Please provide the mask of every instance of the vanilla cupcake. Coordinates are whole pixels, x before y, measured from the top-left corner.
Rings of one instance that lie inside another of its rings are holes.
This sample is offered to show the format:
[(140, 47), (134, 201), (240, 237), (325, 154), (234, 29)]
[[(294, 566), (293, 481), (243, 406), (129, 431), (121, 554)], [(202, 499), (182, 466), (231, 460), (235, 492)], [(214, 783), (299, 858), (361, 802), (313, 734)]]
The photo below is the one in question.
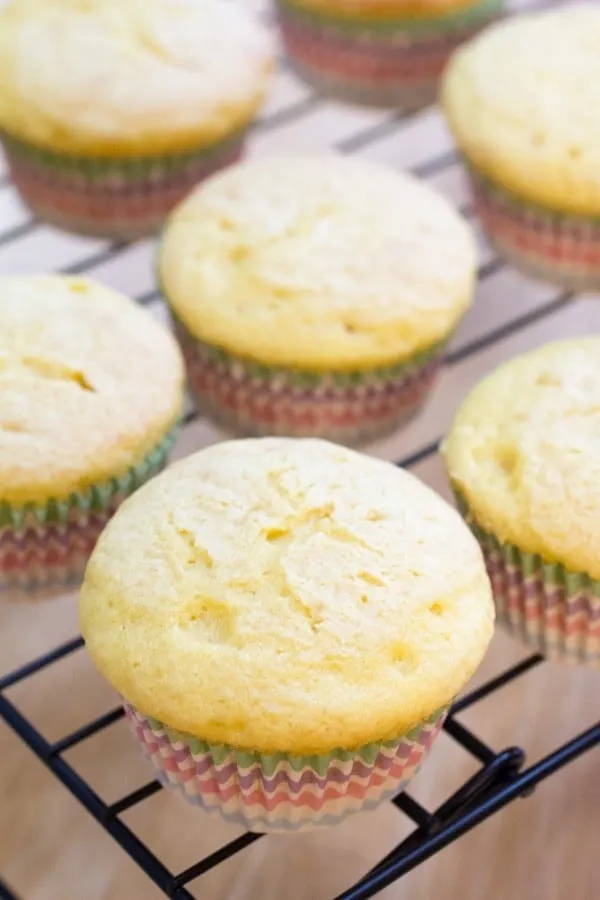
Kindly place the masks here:
[(600, 99), (600, 9), (589, 5), (515, 17), (490, 29), (455, 54), (445, 76), (442, 97), (448, 121), (466, 161), (474, 192), (475, 206), (489, 238), (496, 249), (522, 271), (571, 289), (600, 289), (600, 129), (597, 111)]
[(240, 6), (210, 0), (12, 0), (0, 12), (0, 133), (14, 182), (28, 206), (39, 216), (61, 226), (86, 233), (129, 238), (152, 232), (172, 207), (201, 179), (240, 157), (246, 131), (263, 100), (274, 56), (266, 33)]
[(103, 534), (90, 561), (80, 597), (80, 621), (91, 658), (122, 697), (135, 734), (165, 784), (179, 788), (189, 800), (255, 831), (285, 831), (331, 824), (360, 809), (371, 808), (400, 791), (419, 768), (441, 726), (450, 703), (479, 665), (492, 635), (494, 615), (490, 587), (479, 547), (454, 510), (413, 476), (397, 467), (318, 440), (271, 439), (234, 441), (209, 448), (171, 467), (124, 504)]
[(162, 467), (175, 438), (182, 405), (183, 363), (171, 334), (132, 301), (94, 283), (74, 278), (34, 276), (0, 278), (0, 599), (22, 596), (43, 597), (78, 585), (98, 535), (121, 501)]
[(390, 431), (418, 409), (438, 374), (446, 344), (473, 298), (476, 254), (469, 227), (442, 197), (410, 176), (360, 161), (329, 156), (320, 158), (270, 158), (234, 167), (206, 182), (178, 207), (164, 229), (159, 258), (159, 279), (174, 316), (188, 368), (191, 387), (202, 412), (229, 431), (236, 433), (318, 436), (355, 444)]
[(284, 42), (293, 66), (302, 78), (318, 89), (346, 101), (412, 109), (434, 102), (436, 96), (439, 77), (452, 51), (500, 15), (505, 6), (505, 0), (277, 0), (278, 17)]
[(600, 337), (560, 341), (528, 353), (505, 364), (475, 388), (460, 409), (443, 450), (449, 476), (465, 516), (483, 546), (500, 618), (512, 632), (548, 657), (600, 667), (600, 377)]

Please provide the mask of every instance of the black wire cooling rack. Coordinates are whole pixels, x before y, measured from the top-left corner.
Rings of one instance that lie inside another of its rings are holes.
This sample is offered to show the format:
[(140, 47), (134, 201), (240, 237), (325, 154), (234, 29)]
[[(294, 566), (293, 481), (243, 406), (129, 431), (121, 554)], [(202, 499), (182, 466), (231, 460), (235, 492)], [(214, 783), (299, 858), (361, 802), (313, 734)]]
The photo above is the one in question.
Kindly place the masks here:
[[(600, 722), (562, 745), (530, 767), (525, 767), (525, 752), (513, 745), (499, 750), (490, 747), (460, 721), (460, 714), (545, 662), (542, 656), (534, 654), (457, 701), (444, 726), (446, 733), (481, 765), (474, 776), (460, 786), (438, 809), (428, 810), (405, 792), (391, 801), (414, 825), (414, 831), (361, 880), (334, 900), (367, 900), (516, 799), (528, 796), (538, 784), (589, 750), (600, 746)], [(195, 900), (188, 886), (195, 880), (258, 840), (260, 835), (245, 833), (184, 871), (173, 873), (123, 821), (122, 815), (163, 789), (155, 780), (108, 805), (65, 759), (65, 753), (123, 718), (123, 710), (118, 707), (51, 744), (8, 696), (10, 689), (66, 657), (82, 651), (83, 641), (78, 637), (0, 678), (0, 717), (164, 893), (174, 900)], [(540, 305), (457, 347), (445, 360), (450, 369), (515, 334), (559, 312), (574, 299), (571, 293), (559, 293)], [(330, 142), (338, 152), (360, 154), (379, 142), (391, 139), (403, 140), (403, 130), (410, 127), (414, 116), (382, 115), (378, 120)], [(263, 135), (289, 127), (320, 111), (323, 100), (306, 91), (261, 119), (255, 131)], [(130, 250), (130, 245), (115, 243), (96, 247), (65, 265), (54, 266), (54, 270), (70, 274), (99, 274)], [(34, 219), (20, 214), (19, 220), (0, 231), (0, 252), (31, 240), (43, 227)], [(457, 166), (457, 155), (451, 148), (429, 154), (410, 168), (413, 173), (425, 179), (435, 177)], [(439, 441), (432, 441), (396, 464), (410, 469), (436, 454)], [(504, 263), (493, 256), (481, 265), (478, 273), (482, 285), (502, 270)], [(158, 293), (150, 288), (136, 297), (142, 305), (158, 303)], [(20, 900), (0, 878), (0, 900)], [(0, 193), (12, 190), (8, 177), (0, 175)], [(521, 6), (538, 7), (551, 4), (521, 0)], [(193, 425), (197, 416), (191, 411), (186, 418), (186, 426)], [(462, 212), (470, 216), (469, 206), (463, 205)]]
[[(545, 661), (541, 655), (533, 655), (462, 698), (455, 704), (444, 726), (448, 735), (481, 764), (479, 770), (436, 810), (430, 812), (405, 792), (390, 801), (417, 826), (414, 831), (361, 880), (334, 900), (367, 900), (516, 799), (528, 796), (539, 783), (587, 751), (600, 745), (600, 723), (581, 733), (530, 767), (524, 769), (525, 753), (520, 747), (509, 747), (496, 752), (456, 718), (464, 711)], [(8, 725), (168, 897), (174, 900), (196, 900), (186, 886), (263, 836), (250, 833), (244, 834), (182, 872), (172, 873), (123, 821), (121, 815), (163, 789), (157, 781), (152, 781), (108, 806), (63, 757), (66, 752), (121, 719), (124, 711), (118, 707), (53, 743), (49, 742), (6, 696), (7, 690), (65, 657), (82, 649), (83, 642), (79, 637), (0, 679), (0, 715)], [(0, 900), (18, 899), (0, 879)]]

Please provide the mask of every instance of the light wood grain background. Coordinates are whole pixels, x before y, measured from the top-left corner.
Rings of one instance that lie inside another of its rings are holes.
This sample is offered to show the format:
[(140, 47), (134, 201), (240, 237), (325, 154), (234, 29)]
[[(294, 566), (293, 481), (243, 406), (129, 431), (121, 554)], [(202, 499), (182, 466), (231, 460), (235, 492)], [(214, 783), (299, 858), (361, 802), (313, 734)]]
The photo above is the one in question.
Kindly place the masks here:
[[(600, 896), (600, 753), (595, 750), (542, 785), (532, 798), (518, 802), (379, 895), (385, 900), (595, 900)], [(159, 900), (162, 894), (4, 725), (0, 722), (0, 872), (24, 900)], [(356, 816), (335, 829), (310, 834), (264, 838), (189, 887), (201, 900), (330, 900), (353, 883), (410, 831), (410, 823), (389, 804), (375, 812)], [(554, 337), (600, 332), (600, 305), (597, 297), (583, 297), (552, 307), (557, 291), (526, 279), (505, 268), (498, 268), (481, 284), (476, 303), (456, 339), (454, 348), (464, 348), (524, 314), (540, 318), (449, 368), (423, 414), (402, 433), (370, 449), (376, 455), (396, 460), (440, 436), (468, 388), (501, 360)], [(438, 113), (431, 109), (400, 125), (383, 112), (353, 109), (317, 99), (282, 67), (252, 144), (251, 153), (326, 152), (339, 147), (394, 166), (415, 167), (450, 151), (453, 145)], [(600, 674), (546, 663), (464, 715), (463, 720), (495, 749), (522, 744), (532, 762), (598, 720)], [(152, 241), (141, 242), (107, 258), (103, 242), (77, 238), (31, 222), (9, 184), (0, 188), (0, 233), (11, 232), (9, 240), (0, 241), (0, 273), (57, 270), (91, 260), (90, 275), (146, 301), (157, 316), (165, 316), (161, 304), (153, 298)], [(115, 697), (92, 668), (83, 650), (15, 688), (9, 695), (51, 741), (115, 706)], [(162, 792), (124, 817), (172, 871), (180, 871), (239, 834), (237, 829), (186, 805), (179, 797)], [(4, 604), (0, 609), (0, 673), (6, 672), (77, 634), (75, 596), (40, 604)], [(67, 754), (67, 758), (108, 802), (146, 782), (151, 775), (121, 722)], [(471, 757), (443, 734), (410, 792), (431, 808), (444, 800), (477, 768)], [(517, 643), (499, 632), (476, 681), (488, 678), (527, 654)], [(460, 206), (467, 200), (459, 166), (451, 157), (428, 180)], [(188, 427), (177, 451), (180, 456), (219, 438), (206, 423)], [(443, 494), (449, 495), (437, 456), (431, 458), (414, 470)], [(481, 262), (488, 265), (494, 257), (481, 238)], [(259, 0), (251, 5), (262, 15), (269, 4)]]

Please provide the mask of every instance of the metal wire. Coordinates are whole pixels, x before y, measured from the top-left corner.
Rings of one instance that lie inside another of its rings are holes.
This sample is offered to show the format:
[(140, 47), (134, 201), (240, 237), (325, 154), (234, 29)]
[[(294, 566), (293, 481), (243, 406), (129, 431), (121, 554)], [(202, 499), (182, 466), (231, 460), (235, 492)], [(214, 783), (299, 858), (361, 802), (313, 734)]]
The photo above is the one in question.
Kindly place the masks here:
[[(539, 783), (582, 754), (600, 746), (600, 724), (595, 725), (523, 771), (524, 753), (518, 746), (494, 750), (457, 719), (458, 715), (544, 662), (542, 656), (533, 655), (457, 701), (445, 725), (445, 733), (481, 764), (479, 770), (436, 810), (429, 811), (405, 792), (392, 801), (396, 808), (413, 822), (415, 830), (356, 885), (335, 900), (367, 900), (520, 796), (525, 796)], [(173, 873), (122, 820), (123, 814), (163, 790), (158, 781), (151, 781), (112, 804), (107, 804), (64, 758), (65, 752), (113, 726), (124, 717), (120, 707), (110, 711), (51, 744), (7, 696), (11, 688), (82, 648), (82, 638), (76, 638), (0, 678), (0, 717), (164, 893), (175, 900), (194, 900), (187, 885), (260, 839), (260, 835), (245, 834), (180, 873)], [(569, 293), (560, 293), (544, 304), (452, 350), (445, 361), (450, 368), (561, 311), (574, 297)], [(341, 153), (355, 153), (400, 133), (415, 117), (392, 114), (336, 142), (335, 147)], [(314, 114), (324, 102), (315, 94), (310, 93), (264, 118), (256, 125), (255, 134), (264, 134)], [(130, 245), (111, 242), (81, 257), (60, 271), (71, 274), (92, 274), (96, 268), (117, 259)], [(442, 174), (458, 164), (455, 150), (444, 150), (412, 167), (414, 174), (426, 179)], [(30, 217), (0, 233), (0, 249), (29, 238), (41, 225)], [(396, 463), (410, 469), (436, 454), (439, 442), (435, 439)], [(505, 264), (494, 256), (480, 268), (479, 275), (482, 282), (498, 274)], [(152, 305), (160, 300), (159, 292), (153, 289), (137, 296), (142, 305)], [(0, 878), (0, 900), (19, 899)], [(11, 189), (7, 176), (0, 176), (0, 192)], [(189, 412), (184, 423), (189, 426), (197, 420), (196, 412)]]
[[(495, 752), (463, 724), (456, 721), (456, 715), (528, 672), (543, 661), (536, 654), (480, 687), (457, 702), (445, 726), (446, 733), (483, 764), (476, 774), (464, 784), (437, 810), (430, 812), (405, 793), (394, 799), (393, 804), (416, 824), (416, 830), (362, 880), (335, 900), (366, 900), (518, 797), (526, 795), (537, 784), (582, 754), (600, 745), (600, 722), (523, 772), (524, 752), (517, 747)], [(4, 678), (0, 692), (0, 716), (6, 723), (121, 846), (167, 896), (179, 900), (194, 900), (186, 885), (246, 848), (262, 836), (246, 833), (179, 874), (172, 873), (120, 818), (124, 812), (141, 803), (162, 789), (158, 782), (153, 781), (111, 805), (106, 804), (61, 755), (69, 749), (122, 719), (121, 709), (113, 710), (53, 744), (49, 743), (6, 695), (10, 687), (79, 648), (81, 641), (74, 641), (40, 660)], [(18, 900), (7, 887), (0, 881), (0, 900)]]
[(5, 882), (0, 878), (0, 900), (18, 900), (17, 896), (10, 890)]

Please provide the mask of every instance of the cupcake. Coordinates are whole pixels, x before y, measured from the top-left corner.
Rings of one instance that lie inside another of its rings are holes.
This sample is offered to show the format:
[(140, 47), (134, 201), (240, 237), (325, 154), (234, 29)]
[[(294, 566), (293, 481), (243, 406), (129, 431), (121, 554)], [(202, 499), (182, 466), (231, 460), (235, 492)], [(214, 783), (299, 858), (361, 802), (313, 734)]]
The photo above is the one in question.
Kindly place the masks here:
[(173, 466), (126, 502), (103, 533), (88, 565), (80, 600), (80, 619), (87, 647), (97, 667), (122, 697), (133, 731), (164, 784), (180, 789), (188, 800), (255, 831), (286, 831), (336, 823), (349, 813), (375, 806), (400, 791), (419, 768), (441, 726), (449, 705), (480, 663), (494, 629), (491, 590), (478, 545), (453, 509), (416, 478), (392, 465), (322, 441), (272, 438), (220, 443)]
[(506, 0), (276, 0), (279, 21), (284, 43), (294, 68), (307, 82), (324, 92), (350, 102), (414, 109), (435, 102), (439, 77), (452, 51), (501, 14)]
[(11, 0), (0, 12), (0, 133), (15, 186), (36, 215), (72, 231), (127, 239), (152, 232), (175, 204), (201, 179), (240, 157), (247, 129), (263, 99), (272, 62), (270, 43), (264, 32), (239, 6), (208, 0)]
[(191, 387), (201, 411), (230, 433), (250, 435), (319, 436), (351, 444), (371, 439), (390, 431), (418, 409), (439, 372), (445, 345), (473, 298), (476, 253), (470, 229), (444, 199), (408, 175), (355, 160), (329, 156), (318, 158), (271, 158), (234, 167), (204, 183), (177, 208), (165, 227), (159, 257), (159, 276), (186, 357)]
[(535, 350), (505, 364), (476, 387), (460, 409), (443, 451), (449, 476), (465, 516), (482, 545), (492, 583), (499, 618), (529, 646), (550, 657), (600, 668), (600, 337), (561, 341)]
[(570, 289), (600, 289), (600, 133), (595, 112), (600, 94), (600, 10), (589, 5), (521, 16), (493, 27), (455, 54), (445, 76), (442, 94), (447, 119), (465, 159), (473, 189), (476, 210), (493, 247), (523, 272)]
[(45, 597), (78, 585), (99, 533), (122, 500), (163, 467), (174, 438), (182, 405), (183, 362), (171, 335), (135, 303), (92, 282), (64, 276), (0, 277), (0, 598)]

